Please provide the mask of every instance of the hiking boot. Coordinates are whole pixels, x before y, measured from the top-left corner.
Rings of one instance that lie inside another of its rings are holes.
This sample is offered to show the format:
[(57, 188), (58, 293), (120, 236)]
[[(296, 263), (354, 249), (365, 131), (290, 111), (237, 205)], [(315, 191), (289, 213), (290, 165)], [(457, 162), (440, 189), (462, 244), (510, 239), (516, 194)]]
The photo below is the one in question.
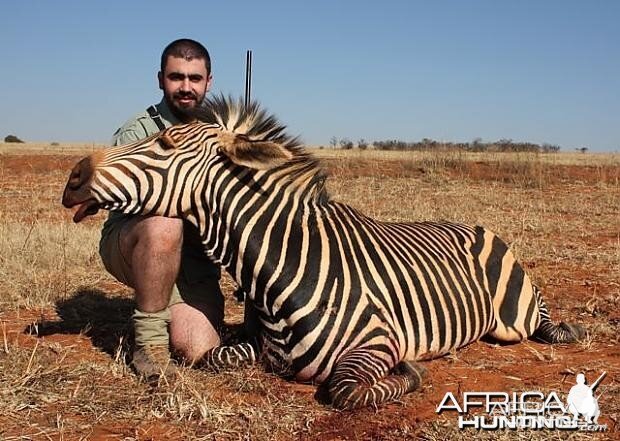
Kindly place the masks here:
[(176, 367), (172, 361), (168, 347), (163, 345), (147, 345), (145, 346), (138, 346), (134, 349), (133, 358), (130, 365), (141, 380), (147, 383), (157, 383), (162, 376), (171, 381), (175, 378), (177, 371)]

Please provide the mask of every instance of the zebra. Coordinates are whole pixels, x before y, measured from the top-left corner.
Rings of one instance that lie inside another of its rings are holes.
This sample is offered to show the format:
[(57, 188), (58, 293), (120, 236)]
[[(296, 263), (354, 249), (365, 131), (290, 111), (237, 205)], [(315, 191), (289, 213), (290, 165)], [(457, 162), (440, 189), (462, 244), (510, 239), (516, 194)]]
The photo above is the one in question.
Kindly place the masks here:
[(320, 384), (334, 408), (351, 409), (389, 402), (419, 388), (427, 371), (420, 362), (439, 357), (488, 335), (501, 342), (519, 342), (531, 337), (550, 344), (575, 342), (585, 337), (585, 329), (578, 324), (553, 323), (539, 291), (504, 242), (485, 227), (446, 222), (389, 223), (375, 220), (347, 205), (331, 200), (325, 188), (327, 176), (317, 159), (295, 138), (286, 133), (285, 126), (255, 102), (245, 107), (240, 100), (222, 96), (211, 98), (193, 123), (174, 126), (139, 142), (99, 151), (75, 164), (62, 195), (64, 207), (77, 207), (73, 221), (78, 222), (101, 209), (184, 218), (198, 227), (207, 256), (226, 270), (247, 295), (245, 301), (258, 320), (258, 339), (214, 348), (206, 354), (202, 363), (217, 370), (260, 360), (274, 370), (297, 381)]

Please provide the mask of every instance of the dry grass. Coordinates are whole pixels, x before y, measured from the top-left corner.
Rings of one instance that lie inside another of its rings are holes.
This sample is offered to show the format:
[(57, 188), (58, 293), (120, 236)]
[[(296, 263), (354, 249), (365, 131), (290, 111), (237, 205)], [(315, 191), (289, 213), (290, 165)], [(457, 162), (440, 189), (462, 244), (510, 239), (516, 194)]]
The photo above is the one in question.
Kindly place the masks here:
[(80, 155), (91, 152), (98, 149), (105, 148), (105, 145), (94, 143), (57, 143), (53, 144), (52, 142), (48, 143), (38, 142), (40, 143), (12, 143), (0, 142), (0, 154), (22, 155), (37, 154), (45, 155), (50, 154)]
[[(620, 316), (616, 310), (620, 295), (620, 159), (618, 155), (568, 154), (549, 155), (404, 152), (350, 152), (317, 150), (332, 174), (327, 186), (334, 199), (345, 201), (374, 217), (387, 221), (446, 220), (487, 225), (508, 241), (542, 289), (555, 317), (586, 323), (591, 333), (586, 341), (570, 348), (553, 348), (532, 343), (507, 347), (473, 345), (448, 357), (430, 363), (431, 377), (423, 391), (382, 409), (339, 414), (314, 399), (314, 387), (292, 384), (256, 367), (217, 375), (185, 367), (180, 381), (153, 389), (138, 383), (126, 367), (126, 355), (132, 339), (129, 318), (132, 307), (130, 291), (107, 276), (96, 253), (103, 214), (76, 226), (58, 203), (64, 179), (78, 152), (91, 151), (96, 146), (26, 146), (18, 150), (0, 144), (0, 333), (0, 439), (281, 439), (462, 439), (464, 435), (493, 439), (589, 439), (587, 435), (571, 433), (464, 433), (457, 430), (454, 419), (439, 418), (433, 413), (439, 397), (452, 388), (475, 388), (491, 378), (501, 378), (501, 390), (522, 390), (528, 384), (565, 392), (563, 369), (585, 370), (589, 378), (606, 369), (610, 374), (600, 403), (607, 423), (613, 425), (620, 416), (620, 354), (618, 350)], [(227, 321), (240, 322), (243, 308), (232, 299), (232, 283), (226, 278), (223, 289), (228, 297)]]
[(326, 159), (355, 160), (376, 160), (383, 161), (388, 160), (411, 161), (432, 161), (443, 163), (457, 160), (475, 162), (481, 161), (506, 163), (520, 161), (539, 161), (551, 165), (578, 165), (583, 166), (620, 165), (620, 153), (590, 153), (586, 154), (576, 153), (539, 153), (517, 152), (486, 152), (442, 151), (403, 151), (367, 150), (317, 149), (310, 149), (316, 156)]

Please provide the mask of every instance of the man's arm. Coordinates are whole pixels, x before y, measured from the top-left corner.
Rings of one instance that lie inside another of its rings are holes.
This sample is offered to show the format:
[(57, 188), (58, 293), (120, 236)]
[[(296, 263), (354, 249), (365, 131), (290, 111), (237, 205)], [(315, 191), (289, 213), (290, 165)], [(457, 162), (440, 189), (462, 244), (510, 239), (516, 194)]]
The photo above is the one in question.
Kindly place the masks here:
[(113, 136), (112, 141), (112, 145), (115, 146), (123, 145), (132, 143), (147, 137), (147, 133), (139, 133), (137, 129), (131, 128), (120, 128)]

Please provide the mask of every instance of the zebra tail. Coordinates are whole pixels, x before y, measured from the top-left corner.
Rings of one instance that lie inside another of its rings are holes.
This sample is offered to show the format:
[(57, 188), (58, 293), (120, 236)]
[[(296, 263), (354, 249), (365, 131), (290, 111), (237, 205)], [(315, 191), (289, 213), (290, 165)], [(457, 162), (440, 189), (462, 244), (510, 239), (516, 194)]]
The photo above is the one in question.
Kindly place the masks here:
[(539, 309), (540, 319), (539, 325), (532, 336), (535, 339), (547, 344), (566, 343), (572, 343), (582, 340), (586, 335), (586, 330), (582, 325), (562, 322), (556, 324), (552, 321), (547, 307), (538, 288), (534, 287), (536, 297)]

